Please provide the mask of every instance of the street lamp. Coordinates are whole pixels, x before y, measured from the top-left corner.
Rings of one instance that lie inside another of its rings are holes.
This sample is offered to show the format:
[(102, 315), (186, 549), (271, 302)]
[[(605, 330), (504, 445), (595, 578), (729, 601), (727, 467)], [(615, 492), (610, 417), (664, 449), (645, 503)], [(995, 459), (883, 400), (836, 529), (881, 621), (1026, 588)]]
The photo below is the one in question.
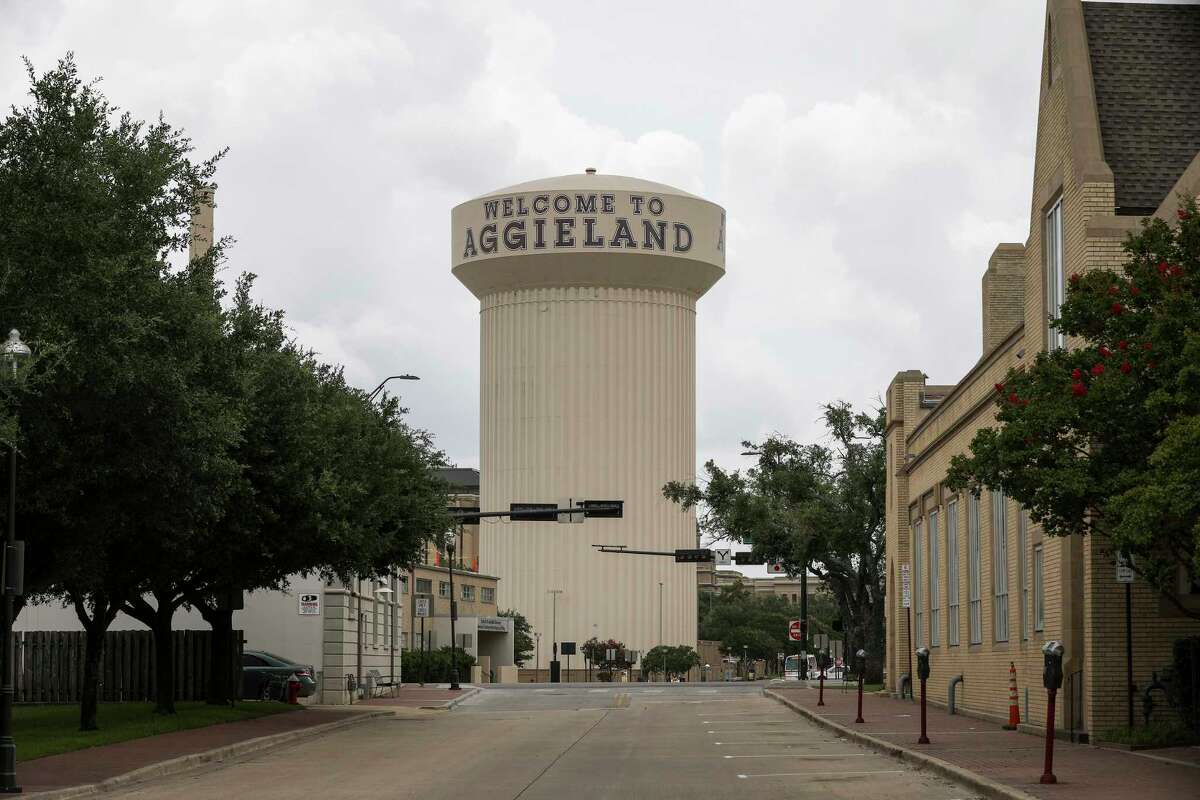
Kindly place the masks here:
[[(453, 575), (454, 567), (455, 542), (452, 536), (446, 546), (449, 563), (450, 618), (451, 640), (451, 681), (449, 689), (456, 691), (460, 690), (459, 679), (456, 657), (456, 645), (455, 624), (457, 616), (457, 606), (454, 591)], [(460, 523), (460, 532), (462, 527)]]
[[(4, 666), (3, 685), (0, 689), (0, 793), (19, 793), (22, 789), (17, 785), (15, 770), (15, 743), (12, 733), (12, 713), (14, 698), (14, 651), (12, 631), (14, 612), (14, 602), (20, 579), (21, 565), (15, 535), (17, 450), (15, 437), (9, 448), (9, 473), (8, 522), (3, 562), (3, 600), (0, 633), (4, 638)], [(13, 385), (17, 382), (19, 364), (30, 357), (31, 349), (21, 341), (18, 330), (12, 329), (0, 352), (0, 357), (10, 369)]]
[(400, 380), (420, 380), (418, 376), (407, 374), (391, 376), (386, 378), (369, 394), (368, 399), (369, 402), (373, 402), (374, 400), (382, 390), (386, 383), (393, 379)]
[(658, 581), (659, 591), (659, 629), (659, 633), (660, 645), (663, 649), (663, 680), (667, 681), (667, 674), (666, 670), (667, 662), (667, 653), (663, 636), (663, 581)]

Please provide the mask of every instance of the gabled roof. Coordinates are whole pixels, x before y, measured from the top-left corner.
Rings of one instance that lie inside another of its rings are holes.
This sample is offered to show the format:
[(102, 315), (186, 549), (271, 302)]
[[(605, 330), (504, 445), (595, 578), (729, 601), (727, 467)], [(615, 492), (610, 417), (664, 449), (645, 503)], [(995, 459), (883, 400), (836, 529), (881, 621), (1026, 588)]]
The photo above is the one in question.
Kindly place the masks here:
[(1200, 5), (1177, 5), (1103, 2), (1082, 3), (1104, 158), (1114, 176), (1117, 214), (1152, 215), (1200, 149)]

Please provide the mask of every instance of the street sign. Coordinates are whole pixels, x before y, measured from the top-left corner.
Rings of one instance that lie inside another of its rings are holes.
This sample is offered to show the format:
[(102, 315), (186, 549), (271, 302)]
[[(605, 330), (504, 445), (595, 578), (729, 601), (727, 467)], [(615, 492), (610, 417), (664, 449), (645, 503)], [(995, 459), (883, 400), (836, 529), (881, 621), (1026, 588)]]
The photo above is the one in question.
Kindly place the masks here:
[(700, 549), (677, 549), (673, 552), (677, 563), (700, 563), (712, 561), (713, 551), (705, 548)]
[(784, 566), (783, 562), (769, 562), (767, 565), (767, 570), (769, 574), (786, 574), (786, 570)]
[(789, 639), (793, 641), (802, 641), (802, 629), (801, 620), (790, 620), (788, 631)]
[(902, 564), (900, 568), (901, 572), (902, 594), (902, 607), (907, 608), (911, 608), (911, 583), (910, 566), (907, 564)]
[(565, 641), (560, 643), (560, 655), (576, 655), (576, 642), (572, 641)]
[(414, 604), (415, 614), (418, 617), (425, 618), (430, 616), (430, 597), (417, 597)]
[(320, 616), (320, 595), (316, 593), (304, 593), (299, 595), (298, 600), (298, 614), (304, 616)]
[(715, 566), (732, 566), (732, 551), (729, 549), (713, 549)]
[(1116, 580), (1118, 583), (1127, 584), (1134, 582), (1135, 576), (1131, 559), (1118, 552), (1116, 556)]
[(814, 644), (817, 649), (823, 651), (829, 648), (829, 638), (827, 634), (819, 634), (814, 634)]
[(606, 656), (605, 660), (608, 662), (613, 662), (617, 661), (618, 657), (618, 650), (614, 648), (607, 648), (605, 652)]

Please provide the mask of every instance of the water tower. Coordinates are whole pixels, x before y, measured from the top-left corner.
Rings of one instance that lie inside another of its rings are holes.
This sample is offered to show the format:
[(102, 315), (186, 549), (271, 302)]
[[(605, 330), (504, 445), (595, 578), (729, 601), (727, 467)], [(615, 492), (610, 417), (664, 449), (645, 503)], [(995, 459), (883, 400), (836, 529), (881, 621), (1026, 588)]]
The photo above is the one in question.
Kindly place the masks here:
[(697, 300), (725, 273), (725, 214), (720, 206), (670, 186), (628, 177), (603, 175), (591, 171), (519, 184), (468, 201), (452, 209), (452, 272), (480, 301), (481, 508), (505, 510), (514, 505), (622, 501), (621, 517), (591, 516), (580, 525), (556, 521), (484, 521), (480, 529), (480, 570), (500, 577), (498, 604), (522, 612), (542, 638), (540, 667), (548, 665), (551, 640), (582, 642), (594, 635), (617, 639), (643, 652), (661, 643), (696, 645), (696, 568), (664, 557), (603, 555), (592, 544), (622, 544), (634, 549), (665, 551), (696, 546), (696, 518), (661, 496), (664, 482), (695, 479), (695, 324)]

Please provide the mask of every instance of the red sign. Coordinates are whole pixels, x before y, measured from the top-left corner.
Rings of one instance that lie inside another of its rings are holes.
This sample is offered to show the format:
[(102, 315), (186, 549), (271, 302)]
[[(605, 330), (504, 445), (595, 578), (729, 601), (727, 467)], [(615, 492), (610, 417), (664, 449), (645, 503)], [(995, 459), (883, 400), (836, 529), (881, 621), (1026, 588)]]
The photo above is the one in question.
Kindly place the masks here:
[(788, 634), (791, 641), (801, 641), (802, 639), (801, 620), (792, 620), (789, 624)]

